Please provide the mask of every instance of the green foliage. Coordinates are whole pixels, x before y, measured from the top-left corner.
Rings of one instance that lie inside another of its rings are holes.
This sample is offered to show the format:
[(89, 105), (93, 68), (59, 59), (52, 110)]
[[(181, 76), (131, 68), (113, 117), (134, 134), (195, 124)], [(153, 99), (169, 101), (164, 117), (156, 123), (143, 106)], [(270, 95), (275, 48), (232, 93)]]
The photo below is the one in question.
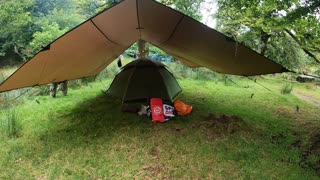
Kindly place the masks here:
[[(266, 1), (244, 0), (237, 1), (229, 0), (218, 0), (219, 11), (216, 15), (218, 27), (219, 30), (229, 36), (241, 42), (264, 55), (272, 59), (290, 69), (300, 71), (304, 68), (306, 68), (306, 64), (310, 64), (311, 59), (318, 61), (320, 61), (318, 52), (320, 51), (318, 47), (319, 43), (320, 26), (319, 17), (317, 14), (319, 8), (315, 8), (318, 4), (316, 0), (311, 0), (306, 3), (305, 4), (295, 0), (283, 1), (279, 2), (273, 1)], [(308, 10), (308, 14), (304, 12)]]
[(52, 41), (59, 37), (60, 36), (68, 30), (67, 28), (61, 30), (58, 24), (56, 23), (49, 24), (49, 22), (48, 21), (44, 21), (41, 28), (42, 30), (43, 31), (38, 31), (33, 34), (33, 39), (30, 43), (29, 45), (30, 49), (27, 49), (25, 53), (26, 55), (30, 57), (31, 56), (46, 46)]
[[(148, 42), (149, 50), (149, 55), (157, 55), (165, 57), (169, 56), (168, 54), (155, 46), (149, 43)], [(133, 57), (135, 57), (137, 52), (137, 43), (134, 43), (133, 45), (128, 48), (125, 52), (128, 56)]]
[(77, 10), (79, 14), (85, 14), (87, 18), (91, 17), (97, 13), (118, 3), (122, 1), (123, 0), (71, 0), (79, 7), (78, 10)]
[(280, 94), (290, 94), (291, 93), (293, 89), (293, 85), (291, 84), (284, 84), (281, 88), (280, 92), (282, 93)]
[(201, 8), (200, 8), (202, 3), (206, 1), (204, 0), (156, 0), (179, 11), (189, 16), (195, 18), (193, 19), (201, 20)]
[(77, 6), (74, 1), (75, 0), (34, 0), (35, 2), (34, 6), (33, 7), (33, 16), (36, 17), (46, 16), (47, 15), (55, 9), (58, 9), (64, 11), (72, 11), (76, 9), (77, 7)]
[(32, 56), (52, 41), (64, 33), (82, 22), (96, 13), (121, 1), (119, 0), (93, 0), (89, 1), (77, 0), (52, 0), (48, 1), (38, 0), (27, 0), (23, 1), (1, 1), (0, 6), (0, 23), (2, 27), (0, 30), (0, 40), (2, 42), (0, 49), (0, 56), (6, 55), (9, 51), (13, 51), (19, 55), (24, 60)]
[(185, 65), (179, 61), (172, 61), (174, 62), (165, 63), (165, 64), (173, 74), (175, 78), (180, 79), (191, 79), (204, 81), (202, 80), (208, 80), (221, 81), (221, 79), (222, 75), (220, 74), (203, 67), (199, 68), (191, 68)]
[(155, 46), (151, 44), (149, 46), (149, 50), (150, 54), (154, 54), (159, 55), (164, 57), (169, 56), (168, 54)]
[(85, 20), (85, 15), (75, 13), (78, 8), (75, 3), (71, 0), (66, 1), (62, 0), (49, 1), (37, 0), (26, 0), (24, 1), (1, 1), (0, 8), (0, 23), (2, 27), (0, 30), (0, 40), (2, 42), (0, 49), (0, 55), (4, 56), (9, 51), (13, 51), (20, 56), (24, 60), (34, 54), (53, 40), (68, 30)]
[(66, 32), (70, 29), (81, 23), (81, 22), (85, 20), (85, 16), (80, 14), (75, 13), (77, 9), (76, 8), (77, 6), (71, 1), (66, 1), (64, 4), (63, 1), (58, 0), (53, 2), (49, 1), (44, 2), (40, 1), (37, 1), (37, 6), (39, 10), (34, 14), (37, 15), (33, 17), (34, 22), (34, 27), (35, 31), (33, 33), (33, 37), (32, 41), (28, 45), (23, 52), (28, 57), (32, 56), (44, 47), (57, 38)]
[(96, 80), (100, 80), (99, 81), (106, 79), (114, 78), (116, 75), (120, 70), (120, 68), (118, 67), (116, 62), (111, 63), (106, 69), (105, 69), (97, 75)]
[(56, 9), (57, 8), (54, 9), (48, 13), (48, 15), (40, 17), (36, 22), (37, 25), (41, 27), (45, 24), (47, 23), (50, 24), (54, 24), (54, 23), (58, 24), (61, 29), (68, 29), (68, 30), (73, 28), (77, 25), (84, 21), (85, 21), (85, 16), (80, 14), (75, 13), (76, 10), (70, 10)]
[[(186, 79), (184, 78), (199, 80), (207, 80), (224, 81), (222, 77), (228, 75), (222, 75), (206, 68), (190, 68), (179, 61), (174, 61), (170, 62), (162, 62), (166, 65), (170, 72), (172, 72), (174, 76), (178, 79)], [(119, 73), (121, 69), (117, 66), (117, 62), (115, 61), (114, 61), (106, 68), (96, 76), (96, 80), (101, 81), (107, 79), (113, 79), (117, 73)], [(122, 62), (123, 66), (133, 60), (133, 58), (128, 56), (125, 56), (125, 60)]]
[(17, 137), (20, 129), (18, 126), (18, 115), (16, 110), (14, 107), (15, 104), (12, 103), (13, 98), (13, 95), (17, 95), (13, 92), (8, 92), (0, 95), (0, 136), (1, 134), (1, 133), (6, 135), (6, 136), (10, 138), (14, 138)]
[(301, 72), (301, 70), (306, 68), (310, 66), (310, 65), (313, 61), (308, 57), (300, 47), (299, 44), (290, 37), (285, 33), (281, 33), (281, 35), (271, 37), (270, 40), (271, 40), (268, 45), (268, 49), (266, 52), (266, 56), (270, 58), (281, 64), (291, 70), (293, 70), (297, 72)]
[(320, 62), (320, 55), (318, 54), (320, 51), (320, 16), (316, 17), (315, 15), (309, 15), (308, 17), (300, 18), (295, 19), (294, 23), (289, 27), (293, 29), (293, 31), (296, 35), (295, 37), (297, 41), (304, 48), (309, 50), (315, 55), (319, 62)]
[(0, 0), (0, 26), (1, 24), (0, 33), (0, 39), (1, 43), (0, 52), (0, 56), (4, 56), (6, 52), (10, 50), (10, 51), (14, 50), (16, 53), (21, 54), (20, 49), (24, 47), (30, 40), (30, 35), (32, 35), (32, 31), (30, 27), (32, 20), (31, 12), (31, 8), (34, 4), (34, 0), (14, 1), (10, 1)]
[(138, 47), (137, 46), (137, 42), (133, 43), (125, 52), (125, 54), (133, 58), (137, 57), (136, 56), (137, 51)]
[(18, 119), (18, 117), (17, 113), (14, 109), (10, 108), (12, 109), (6, 109), (4, 113), (5, 114), (0, 121), (0, 131), (4, 133), (7, 136), (11, 138), (14, 138), (18, 136), (19, 130), (17, 123)]

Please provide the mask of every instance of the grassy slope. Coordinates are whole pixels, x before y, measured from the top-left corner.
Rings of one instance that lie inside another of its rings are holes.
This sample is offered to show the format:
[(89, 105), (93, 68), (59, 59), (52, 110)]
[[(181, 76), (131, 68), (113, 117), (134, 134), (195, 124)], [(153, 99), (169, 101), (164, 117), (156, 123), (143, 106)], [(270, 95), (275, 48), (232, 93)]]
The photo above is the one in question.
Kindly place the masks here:
[[(296, 98), (292, 95), (281, 95), (278, 90), (280, 82), (265, 80), (261, 83), (268, 86), (272, 91), (268, 91), (253, 82), (242, 80), (237, 82), (240, 86), (226, 86), (220, 83), (189, 80), (179, 81), (184, 91), (179, 98), (194, 106), (192, 114), (184, 117), (179, 117), (167, 123), (161, 124), (155, 124), (145, 117), (120, 112), (120, 101), (103, 94), (101, 90), (106, 88), (111, 80), (93, 83), (81, 89), (71, 90), (67, 97), (59, 97), (55, 99), (48, 97), (38, 97), (39, 104), (33, 99), (28, 99), (26, 103), (17, 107), (20, 132), (19, 138), (9, 139), (0, 135), (0, 178), (34, 178), (85, 177), (89, 178), (106, 177), (121, 178), (125, 177), (192, 178), (246, 178), (263, 179), (271, 178), (288, 179), (315, 179), (319, 178), (314, 171), (300, 167), (299, 149), (292, 148), (291, 144), (298, 139), (304, 139), (310, 130), (300, 127), (310, 123), (317, 127), (320, 118), (319, 109)], [(215, 136), (218, 130), (206, 126), (208, 113), (233, 115), (240, 116), (244, 121), (236, 132)], [(297, 104), (302, 108), (300, 113), (294, 112)], [(251, 93), (255, 93), (254, 98), (250, 98)], [(247, 84), (251, 88), (242, 88)]]

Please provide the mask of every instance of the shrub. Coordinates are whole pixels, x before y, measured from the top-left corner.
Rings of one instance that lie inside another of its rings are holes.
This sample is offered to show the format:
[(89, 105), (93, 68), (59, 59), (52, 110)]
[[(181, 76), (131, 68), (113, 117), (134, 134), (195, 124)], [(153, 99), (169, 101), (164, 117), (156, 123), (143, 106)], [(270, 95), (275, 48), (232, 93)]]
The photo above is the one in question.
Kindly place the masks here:
[(0, 82), (1, 84), (4, 80), (4, 77), (0, 74)]
[(10, 108), (5, 110), (5, 115), (2, 120), (1, 122), (1, 126), (0, 126), (2, 130), (7, 136), (12, 138), (17, 137), (18, 133), (18, 128), (19, 130), (17, 123), (18, 117), (17, 112), (12, 108)]
[(44, 85), (40, 86), (34, 87), (30, 94), (32, 94), (32, 96), (39, 96), (37, 95), (43, 96), (48, 95), (50, 94), (49, 89), (49, 85)]
[(173, 74), (175, 77), (175, 78), (179, 79), (188, 78), (192, 76), (192, 70), (183, 64), (179, 61), (175, 61), (177, 62), (164, 63)]
[(0, 120), (0, 129), (2, 133), (11, 138), (17, 137), (18, 136), (18, 132), (19, 130), (17, 122), (18, 122), (18, 116), (17, 112), (14, 108), (12, 102), (12, 96), (8, 93), (3, 93), (5, 94), (1, 96), (3, 101), (3, 106), (1, 107), (2, 111), (1, 113), (5, 114), (4, 115)]
[(281, 90), (281, 94), (290, 94), (291, 93), (293, 89), (293, 85), (291, 84), (286, 84), (281, 88), (280, 92)]
[[(116, 62), (112, 62), (111, 64), (97, 75), (95, 79), (97, 80), (101, 80), (106, 79), (114, 78), (116, 74), (120, 71), (120, 68), (118, 67)], [(124, 67), (124, 64), (122, 61), (123, 65)]]
[(173, 61), (175, 62), (165, 63), (165, 64), (174, 75), (177, 79), (191, 78), (192, 79), (211, 80), (218, 79), (220, 76), (221, 75), (217, 73), (210, 70), (206, 68), (200, 67), (202, 68), (190, 68), (179, 61)]

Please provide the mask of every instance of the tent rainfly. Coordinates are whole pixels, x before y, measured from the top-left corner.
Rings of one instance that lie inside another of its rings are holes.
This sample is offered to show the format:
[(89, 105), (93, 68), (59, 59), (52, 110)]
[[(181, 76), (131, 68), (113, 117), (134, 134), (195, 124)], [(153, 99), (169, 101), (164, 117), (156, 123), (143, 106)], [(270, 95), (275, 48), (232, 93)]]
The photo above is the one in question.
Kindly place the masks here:
[(131, 62), (122, 68), (121, 72), (117, 74), (110, 86), (107, 92), (113, 96), (121, 98), (123, 102), (149, 102), (150, 99), (154, 97), (161, 98), (163, 101), (172, 102), (174, 99), (182, 90), (178, 83), (174, 77), (166, 68), (164, 64), (146, 59), (139, 59)]
[(231, 74), (247, 76), (283, 72), (289, 71), (280, 65), (270, 60), (250, 49), (240, 44), (220, 33), (195, 20), (190, 17), (163, 5), (153, 0), (125, 0), (116, 5), (105, 10), (76, 27), (54, 41), (37, 54), (23, 65), (0, 86), (0, 92), (26, 87), (41, 85), (92, 76), (95, 76), (113, 61), (118, 56), (135, 42), (141, 39), (146, 41), (156, 46), (190, 67), (206, 67), (217, 72)]

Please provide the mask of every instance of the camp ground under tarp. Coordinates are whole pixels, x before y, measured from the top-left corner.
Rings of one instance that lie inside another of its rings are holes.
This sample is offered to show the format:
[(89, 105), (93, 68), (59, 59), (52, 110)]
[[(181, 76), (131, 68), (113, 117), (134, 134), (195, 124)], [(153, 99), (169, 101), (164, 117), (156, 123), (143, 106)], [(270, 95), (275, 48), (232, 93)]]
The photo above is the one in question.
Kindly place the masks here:
[(43, 50), (28, 61), (4, 82), (0, 85), (0, 92), (21, 88), (75, 79), (97, 75), (101, 71), (113, 61), (118, 56), (135, 42), (141, 39), (146, 41), (158, 47), (190, 67), (206, 67), (217, 72), (238, 75), (254, 75), (283, 72), (288, 71), (280, 65), (268, 59), (263, 56), (199, 22), (181, 13), (152, 0), (125, 0), (120, 3), (110, 8), (105, 10), (71, 30), (47, 46)]

